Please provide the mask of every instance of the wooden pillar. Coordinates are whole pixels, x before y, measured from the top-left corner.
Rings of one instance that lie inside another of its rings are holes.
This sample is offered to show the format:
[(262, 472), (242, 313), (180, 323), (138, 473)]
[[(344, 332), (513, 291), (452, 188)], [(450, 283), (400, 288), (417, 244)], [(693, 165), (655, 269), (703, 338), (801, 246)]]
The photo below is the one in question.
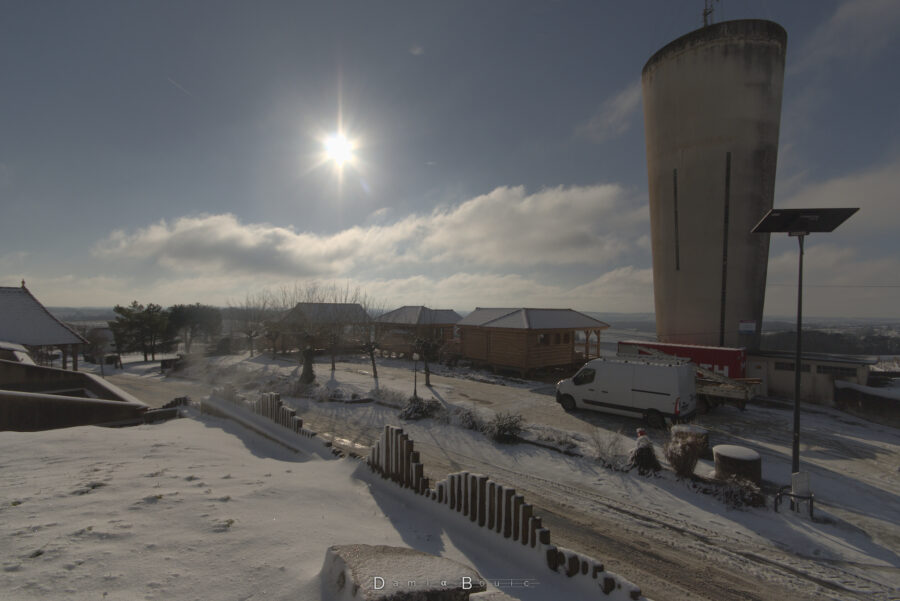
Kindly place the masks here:
[(78, 372), (78, 357), (79, 345), (72, 345), (70, 346), (72, 353), (72, 367), (73, 371)]
[(68, 369), (68, 350), (66, 346), (60, 346), (61, 353), (62, 359), (62, 369)]

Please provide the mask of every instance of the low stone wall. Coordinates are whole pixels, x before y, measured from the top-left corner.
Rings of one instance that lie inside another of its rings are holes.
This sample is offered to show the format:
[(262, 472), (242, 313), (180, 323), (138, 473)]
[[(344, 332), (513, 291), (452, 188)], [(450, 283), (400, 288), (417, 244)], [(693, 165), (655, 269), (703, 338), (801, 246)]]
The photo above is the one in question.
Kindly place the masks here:
[[(335, 455), (339, 452), (333, 448), (331, 442), (318, 438), (316, 432), (304, 427), (302, 418), (298, 417), (295, 410), (283, 404), (278, 393), (260, 393), (257, 400), (247, 402), (233, 394), (221, 394), (201, 401), (201, 412), (224, 417), (237, 421), (256, 432), (294, 450), (311, 451), (321, 456)], [(285, 436), (273, 436), (253, 420), (246, 418), (241, 414), (245, 412), (266, 423), (270, 422), (281, 427)]]
[(603, 563), (595, 559), (552, 544), (549, 530), (543, 526), (541, 518), (534, 514), (534, 508), (514, 489), (492, 481), (488, 476), (463, 472), (451, 474), (431, 488), (413, 441), (398, 427), (386, 426), (380, 439), (370, 450), (368, 464), (372, 471), (469, 519), (472, 525), (492, 532), (509, 543), (532, 551), (542, 558), (549, 570), (571, 577), (590, 579), (605, 598), (642, 599), (640, 588), (614, 574), (605, 571)]
[(0, 390), (0, 431), (8, 430), (19, 431), (38, 431), (87, 425), (110, 425), (122, 422), (142, 423), (144, 414), (149, 408), (144, 404), (127, 402), (17, 391)]
[(107, 400), (140, 403), (140, 400), (110, 384), (101, 378), (85, 372), (74, 372), (56, 368), (18, 363), (4, 360), (0, 360), (0, 389), (4, 390), (43, 393), (50, 394), (54, 391), (62, 391), (83, 389), (90, 392), (94, 397)]

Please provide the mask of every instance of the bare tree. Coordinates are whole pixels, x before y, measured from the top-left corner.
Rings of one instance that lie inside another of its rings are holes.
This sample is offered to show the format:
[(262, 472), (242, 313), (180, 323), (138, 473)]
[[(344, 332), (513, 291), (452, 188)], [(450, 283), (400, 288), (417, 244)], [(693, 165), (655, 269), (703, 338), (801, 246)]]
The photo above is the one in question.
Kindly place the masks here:
[(367, 354), (370, 359), (375, 387), (378, 388), (378, 376), (376, 360), (376, 354), (380, 347), (380, 339), (383, 334), (383, 330), (377, 327), (377, 317), (384, 313), (385, 307), (384, 303), (374, 298), (363, 293), (360, 298), (359, 303), (363, 308), (368, 318), (364, 334), (365, 335), (362, 350)]
[(232, 316), (236, 323), (238, 331), (244, 335), (247, 339), (251, 358), (254, 352), (253, 341), (265, 333), (265, 322), (271, 311), (270, 309), (271, 295), (265, 290), (254, 294), (247, 293), (242, 301), (235, 303), (229, 301), (228, 305)]

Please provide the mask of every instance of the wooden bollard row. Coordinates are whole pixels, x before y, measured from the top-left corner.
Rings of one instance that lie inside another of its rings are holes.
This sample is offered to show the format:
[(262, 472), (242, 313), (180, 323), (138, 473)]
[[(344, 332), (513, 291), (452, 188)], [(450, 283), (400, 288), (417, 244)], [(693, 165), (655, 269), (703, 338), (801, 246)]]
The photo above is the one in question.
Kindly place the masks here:
[(594, 559), (551, 544), (550, 530), (543, 526), (542, 519), (534, 514), (534, 506), (525, 502), (524, 497), (513, 488), (494, 482), (484, 475), (466, 472), (451, 473), (430, 490), (428, 479), (424, 478), (419, 453), (414, 450), (414, 443), (402, 429), (394, 426), (385, 426), (382, 436), (370, 450), (368, 460), (369, 467), (380, 475), (446, 506), (479, 526), (545, 555), (546, 565), (553, 571), (563, 573), (570, 577), (592, 578), (606, 596), (624, 584), (628, 584), (630, 599), (640, 599), (640, 589), (607, 573), (602, 563)]
[(465, 472), (449, 474), (446, 480), (438, 483), (432, 498), (467, 517), (479, 526), (491, 530), (525, 546), (535, 547), (549, 544), (549, 530), (543, 528), (541, 517), (535, 517), (533, 506), (524, 502), (524, 497), (516, 493), (515, 489), (501, 485), (490, 480), (487, 476)]
[[(296, 410), (285, 405), (281, 401), (279, 393), (260, 393), (259, 399), (252, 405), (253, 411), (258, 414), (269, 419), (287, 429), (299, 435), (309, 438), (313, 438), (317, 436), (316, 432), (303, 427), (303, 419), (296, 415)], [(324, 446), (332, 446), (327, 441)]]
[(370, 450), (368, 463), (372, 469), (384, 477), (393, 481), (406, 488), (410, 488), (420, 494), (430, 493), (428, 479), (424, 477), (424, 467), (420, 460), (420, 454), (414, 450), (414, 444), (403, 430), (394, 426), (386, 426), (379, 440)]

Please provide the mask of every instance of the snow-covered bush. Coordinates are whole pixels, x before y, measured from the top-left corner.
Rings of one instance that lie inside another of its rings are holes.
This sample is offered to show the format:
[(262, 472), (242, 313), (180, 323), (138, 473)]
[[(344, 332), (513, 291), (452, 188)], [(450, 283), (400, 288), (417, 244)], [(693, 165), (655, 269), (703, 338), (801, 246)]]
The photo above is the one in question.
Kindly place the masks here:
[(425, 400), (419, 397), (411, 397), (404, 408), (400, 411), (399, 418), (406, 420), (415, 420), (433, 417), (443, 410), (443, 406), (437, 401), (433, 399)]
[(615, 433), (609, 433), (599, 428), (595, 428), (591, 434), (591, 443), (595, 460), (606, 468), (616, 470), (626, 470), (626, 465), (625, 458), (627, 454), (625, 449), (624, 438), (621, 429)]
[(670, 439), (665, 445), (663, 450), (665, 458), (679, 477), (684, 478), (689, 478), (693, 476), (696, 465), (703, 452), (705, 446), (704, 442), (698, 435), (687, 433), (675, 438)]
[(503, 443), (509, 443), (517, 441), (523, 429), (524, 417), (520, 414), (515, 414), (511, 413), (501, 413), (495, 414), (493, 418), (484, 425), (483, 432), (495, 441)]
[(456, 424), (465, 429), (483, 431), (484, 425), (475, 412), (470, 409), (457, 407), (451, 411), (451, 418)]
[(745, 507), (765, 507), (766, 503), (764, 495), (758, 485), (749, 480), (732, 476), (723, 483), (700, 487), (700, 492), (713, 495), (729, 507), (737, 509)]
[(577, 447), (577, 443), (570, 432), (562, 431), (551, 431), (538, 434), (537, 439), (543, 442), (549, 443), (559, 449), (565, 452), (570, 451)]

